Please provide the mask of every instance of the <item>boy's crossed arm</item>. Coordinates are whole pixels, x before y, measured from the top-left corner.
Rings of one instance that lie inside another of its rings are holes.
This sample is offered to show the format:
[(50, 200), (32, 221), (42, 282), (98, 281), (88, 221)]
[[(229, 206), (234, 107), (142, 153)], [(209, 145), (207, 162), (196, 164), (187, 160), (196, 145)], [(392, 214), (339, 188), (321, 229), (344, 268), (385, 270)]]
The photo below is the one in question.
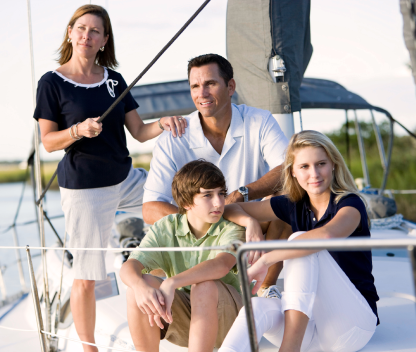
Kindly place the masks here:
[[(135, 259), (128, 259), (123, 265), (120, 270), (120, 277), (123, 283), (130, 287), (134, 292), (136, 303), (143, 314), (149, 314), (149, 322), (152, 327), (154, 322), (152, 318), (155, 314), (161, 316), (165, 321), (169, 322), (167, 317), (165, 308), (161, 306), (165, 304), (165, 300), (160, 290), (154, 288), (147, 284), (143, 278), (142, 273), (144, 267), (142, 263)], [(163, 329), (163, 325), (156, 324)]]
[(153, 319), (160, 328), (164, 328), (160, 318), (161, 316), (167, 323), (172, 323), (171, 308), (175, 293), (175, 289), (206, 281), (218, 280), (227, 275), (236, 263), (236, 259), (231, 253), (219, 252), (215, 258), (202, 262), (187, 270), (163, 281), (158, 290), (147, 284), (143, 278), (141, 273), (144, 267), (138, 260), (130, 259), (123, 265), (120, 271), (120, 277), (125, 284), (134, 290), (137, 305), (142, 312), (149, 315), (149, 321), (151, 326), (153, 326)]

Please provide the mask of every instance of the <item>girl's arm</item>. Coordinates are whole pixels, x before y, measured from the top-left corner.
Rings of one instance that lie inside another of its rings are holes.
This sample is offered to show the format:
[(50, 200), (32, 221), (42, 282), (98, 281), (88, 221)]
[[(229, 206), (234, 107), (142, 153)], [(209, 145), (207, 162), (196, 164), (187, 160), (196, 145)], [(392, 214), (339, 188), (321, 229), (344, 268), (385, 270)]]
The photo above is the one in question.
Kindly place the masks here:
[[(351, 235), (359, 225), (361, 220), (361, 214), (356, 208), (347, 206), (340, 209), (332, 220), (322, 227), (304, 233), (296, 237), (294, 240), (313, 240), (322, 239), (345, 238)], [(274, 250), (263, 255), (248, 271), (249, 280), (258, 280), (253, 290), (254, 293), (259, 289), (261, 284), (264, 280), (267, 270), (271, 265), (284, 260), (297, 258), (309, 255), (320, 250)]]
[[(158, 121), (151, 123), (145, 124), (140, 117), (136, 110), (132, 110), (125, 114), (125, 125), (132, 136), (137, 140), (142, 143), (146, 141), (154, 138), (158, 136), (163, 132), (159, 126)], [(187, 127), (187, 123), (186, 119), (179, 116), (174, 116), (172, 117), (163, 117), (159, 120), (161, 124), (165, 131), (171, 131), (175, 138), (178, 134), (180, 138), (185, 132), (185, 128)]]
[[(70, 128), (60, 131), (58, 129), (58, 124), (52, 121), (40, 118), (39, 119), (39, 124), (41, 132), (41, 139), (44, 146), (47, 152), (51, 152), (64, 149), (68, 147), (73, 144), (76, 140), (72, 138), (69, 132)], [(73, 136), (75, 137), (74, 132), (80, 137), (94, 138), (99, 135), (102, 130), (102, 123), (98, 123), (95, 121), (98, 117), (94, 119), (90, 117), (75, 127), (75, 125), (72, 130)]]
[[(271, 221), (278, 219), (273, 211), (269, 199), (259, 202), (239, 203), (230, 204), (225, 206), (223, 217), (226, 219), (246, 228), (246, 242), (254, 242), (263, 241), (264, 239), (263, 231), (259, 222)], [(256, 262), (261, 256), (261, 252), (257, 251), (250, 251), (248, 261), (251, 264)]]
[(228, 220), (233, 222), (241, 226), (246, 227), (249, 221), (256, 220), (259, 222), (264, 222), (276, 220), (278, 219), (273, 211), (271, 206), (270, 199), (268, 199), (258, 202), (238, 203), (230, 204), (225, 206), (223, 217)]

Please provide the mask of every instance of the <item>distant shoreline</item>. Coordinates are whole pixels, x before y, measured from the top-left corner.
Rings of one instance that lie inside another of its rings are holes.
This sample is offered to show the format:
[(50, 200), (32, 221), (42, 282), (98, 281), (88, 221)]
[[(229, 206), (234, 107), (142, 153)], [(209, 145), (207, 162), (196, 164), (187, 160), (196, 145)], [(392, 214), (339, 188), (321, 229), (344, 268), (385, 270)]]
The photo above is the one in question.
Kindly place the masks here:
[[(6, 183), (10, 183), (23, 182), (26, 174), (26, 168), (27, 166), (25, 162), (9, 161), (0, 162), (0, 184)], [(150, 163), (152, 156), (151, 154), (140, 154), (138, 155), (131, 155), (133, 162), (133, 166), (136, 168), (143, 168), (149, 171), (150, 167)], [(44, 179), (44, 183), (46, 184), (52, 176), (58, 165), (59, 161), (43, 161), (42, 164), (42, 171)], [(55, 179), (51, 187), (53, 189), (59, 189), (57, 179)], [(27, 179), (30, 183), (30, 174)]]

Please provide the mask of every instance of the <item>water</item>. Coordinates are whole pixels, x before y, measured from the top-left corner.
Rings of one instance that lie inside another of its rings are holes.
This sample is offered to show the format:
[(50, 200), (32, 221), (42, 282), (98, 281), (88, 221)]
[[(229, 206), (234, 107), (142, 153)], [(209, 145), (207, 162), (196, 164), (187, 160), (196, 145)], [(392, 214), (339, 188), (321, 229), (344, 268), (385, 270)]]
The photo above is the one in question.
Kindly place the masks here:
[[(7, 183), (5, 184), (0, 184), (0, 232), (12, 224), (17, 208), (23, 185), (22, 183)], [(4, 277), (7, 295), (10, 295), (21, 291), (21, 287), (16, 262), (16, 253), (14, 249), (10, 250), (0, 249), (0, 267)], [(17, 224), (36, 219), (36, 212), (31, 185), (27, 184), (26, 187), (23, 200), (17, 220)], [(29, 225), (19, 226), (16, 228), (18, 236), (19, 245), (40, 246), (39, 231), (37, 222)], [(60, 203), (60, 195), (59, 191), (53, 191), (49, 190), (46, 196), (44, 207), (49, 217), (63, 214)], [(0, 233), (0, 246), (14, 246), (13, 235), (13, 230), (11, 229), (5, 233)], [(50, 246), (56, 243), (57, 239), (46, 220), (45, 222), (46, 246)], [(60, 236), (63, 240), (65, 232), (64, 218), (50, 220)], [(29, 280), (28, 269), (25, 250), (20, 250), (27, 288), (29, 288)], [(31, 250), (33, 261), (36, 270), (40, 263), (39, 250)]]

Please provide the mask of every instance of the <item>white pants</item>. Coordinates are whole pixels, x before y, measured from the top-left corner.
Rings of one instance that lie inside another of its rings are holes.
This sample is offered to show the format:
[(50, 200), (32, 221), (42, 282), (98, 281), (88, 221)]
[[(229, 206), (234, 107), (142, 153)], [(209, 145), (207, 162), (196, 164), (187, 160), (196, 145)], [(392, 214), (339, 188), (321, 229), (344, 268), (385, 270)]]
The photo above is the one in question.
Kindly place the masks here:
[[(263, 336), (279, 348), (283, 340), (284, 322), (284, 311), (289, 310), (297, 310), (307, 315), (310, 319), (306, 331), (301, 348), (301, 352), (328, 351), (336, 351), (349, 352), (361, 350), (368, 342), (375, 331), (377, 319), (367, 302), (332, 257), (326, 249), (308, 256), (284, 261), (285, 273), (284, 291), (282, 295), (282, 300), (265, 298), (253, 298), (252, 303), (258, 340)], [(246, 320), (245, 308), (243, 307), (222, 345), (219, 352), (249, 352), (250, 348)], [(288, 239), (292, 240), (303, 232), (297, 232)]]

